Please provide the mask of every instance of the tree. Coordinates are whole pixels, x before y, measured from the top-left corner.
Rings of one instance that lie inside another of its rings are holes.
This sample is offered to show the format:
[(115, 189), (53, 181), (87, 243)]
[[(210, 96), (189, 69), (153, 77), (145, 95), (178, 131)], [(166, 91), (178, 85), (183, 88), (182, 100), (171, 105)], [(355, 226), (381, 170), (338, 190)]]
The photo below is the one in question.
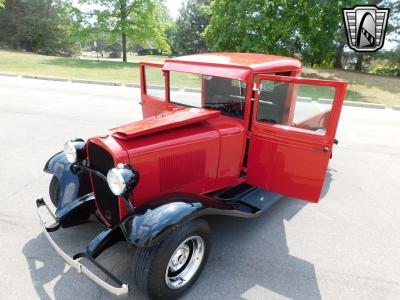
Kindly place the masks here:
[(0, 0), (0, 9), (4, 9), (5, 5), (5, 0)]
[(93, 13), (96, 17), (96, 24), (98, 31), (110, 33), (112, 39), (116, 41), (120, 38), (122, 43), (123, 61), (127, 63), (127, 39), (131, 39), (134, 43), (142, 45), (146, 47), (152, 46), (160, 50), (165, 53), (169, 53), (170, 49), (164, 31), (164, 26), (159, 13), (161, 7), (166, 5), (160, 0), (87, 0), (83, 2), (98, 4), (99, 8), (94, 9)]
[(214, 50), (222, 51), (227, 50), (232, 51), (270, 53), (288, 55), (298, 55), (305, 61), (314, 64), (322, 63), (327, 58), (331, 59), (333, 55), (334, 34), (338, 27), (338, 20), (341, 12), (336, 1), (279, 0), (275, 1), (269, 0), (245, 0), (241, 1), (213, 0), (208, 8), (212, 15), (210, 23), (205, 32), (206, 39)]
[(185, 3), (183, 3), (180, 9), (180, 15), (177, 20), (174, 34), (173, 35), (173, 42), (174, 40), (173, 50), (178, 53), (188, 54), (203, 52), (209, 51), (203, 36), (203, 32), (208, 25), (210, 20), (210, 16), (204, 10), (205, 5), (208, 5), (209, 0), (189, 0)]
[(301, 46), (295, 49), (295, 51), (300, 53), (302, 60), (311, 64), (311, 66), (321, 63), (324, 61), (332, 61), (334, 54), (332, 50), (334, 47), (334, 36), (340, 23), (337, 21), (342, 19), (341, 14), (342, 12), (337, 1), (310, 1), (304, 0), (294, 4), (294, 8), (289, 10), (295, 13), (290, 15), (293, 21), (292, 25), (298, 33), (298, 44)]
[(78, 48), (73, 36), (67, 31), (73, 22), (68, 14), (64, 14), (63, 7), (66, 2), (58, 0), (7, 0), (5, 3), (5, 9), (0, 10), (0, 42), (10, 47), (17, 49), (24, 49), (31, 52), (35, 52), (49, 55), (51, 54), (56, 55), (69, 56), (74, 54)]
[(343, 59), (345, 51), (345, 48), (347, 44), (347, 39), (345, 25), (343, 21), (341, 8), (351, 8), (357, 5), (364, 5), (368, 3), (368, 0), (340, 0), (338, 1), (331, 1), (330, 3), (336, 6), (339, 13), (337, 17), (338, 26), (336, 31), (334, 35), (334, 44), (333, 67), (343, 69)]

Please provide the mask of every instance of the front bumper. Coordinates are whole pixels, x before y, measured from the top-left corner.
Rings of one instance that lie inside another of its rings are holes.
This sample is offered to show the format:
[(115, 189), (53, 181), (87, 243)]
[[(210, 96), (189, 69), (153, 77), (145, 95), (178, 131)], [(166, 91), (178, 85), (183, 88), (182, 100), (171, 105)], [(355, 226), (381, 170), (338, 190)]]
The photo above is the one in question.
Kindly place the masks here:
[[(89, 254), (84, 252), (78, 253), (72, 257), (68, 256), (54, 241), (51, 237), (49, 233), (58, 230), (60, 226), (55, 222), (56, 218), (43, 199), (36, 199), (36, 205), (37, 211), (43, 231), (45, 235), (49, 242), (56, 251), (63, 259), (67, 264), (76, 269), (78, 273), (86, 275), (89, 278), (94, 282), (112, 294), (118, 296), (123, 296), (127, 295), (129, 291), (127, 284), (122, 282), (113, 275), (106, 269), (92, 258)], [(80, 263), (80, 258), (85, 258), (90, 260), (94, 265), (114, 282), (118, 286), (114, 286), (108, 283), (96, 275), (85, 266)], [(41, 208), (45, 208), (48, 212), (51, 217), (54, 221), (55, 225), (51, 227), (47, 227), (47, 225), (41, 212)]]

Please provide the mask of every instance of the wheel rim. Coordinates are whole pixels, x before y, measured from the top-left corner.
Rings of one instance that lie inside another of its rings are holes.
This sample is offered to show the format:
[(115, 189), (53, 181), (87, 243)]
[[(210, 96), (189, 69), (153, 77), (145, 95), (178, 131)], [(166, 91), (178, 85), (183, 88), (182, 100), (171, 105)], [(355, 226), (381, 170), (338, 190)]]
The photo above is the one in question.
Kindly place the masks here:
[(205, 244), (203, 239), (199, 236), (193, 236), (188, 238), (179, 245), (174, 252), (170, 258), (166, 271), (165, 275), (165, 279), (167, 286), (171, 289), (178, 289), (184, 286), (192, 279), (199, 269), (203, 260), (204, 255), (205, 251)]

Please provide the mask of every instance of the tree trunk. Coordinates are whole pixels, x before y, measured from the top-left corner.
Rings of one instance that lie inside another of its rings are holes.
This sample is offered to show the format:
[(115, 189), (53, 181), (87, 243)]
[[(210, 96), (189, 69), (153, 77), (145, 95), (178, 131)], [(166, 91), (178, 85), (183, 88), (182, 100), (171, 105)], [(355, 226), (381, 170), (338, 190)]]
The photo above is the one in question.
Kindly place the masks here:
[(127, 33), (126, 35), (127, 29), (127, 21), (128, 13), (127, 4), (127, 0), (121, 0), (123, 1), (119, 1), (120, 5), (120, 15), (121, 25), (122, 33), (121, 31), (122, 39), (122, 46), (123, 58), (123, 62), (127, 62)]
[(357, 61), (355, 66), (355, 70), (358, 71), (362, 71), (362, 66), (364, 57), (363, 54), (358, 54), (357, 57)]
[(127, 37), (125, 33), (122, 33), (122, 46), (123, 58), (123, 62), (127, 62)]
[(335, 61), (334, 67), (336, 68), (343, 69), (343, 66), (342, 61), (344, 49), (344, 45), (339, 45), (336, 52)]

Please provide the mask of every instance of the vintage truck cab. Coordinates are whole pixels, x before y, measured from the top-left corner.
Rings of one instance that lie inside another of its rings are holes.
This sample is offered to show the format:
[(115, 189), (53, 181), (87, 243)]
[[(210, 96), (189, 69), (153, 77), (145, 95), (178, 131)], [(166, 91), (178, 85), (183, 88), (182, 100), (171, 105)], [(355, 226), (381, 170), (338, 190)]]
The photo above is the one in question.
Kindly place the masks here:
[[(66, 142), (64, 150), (51, 158), (46, 164), (44, 170), (53, 175), (50, 185), (51, 204), (40, 198), (36, 203), (45, 233), (51, 244), (66, 262), (115, 295), (128, 294), (128, 286), (96, 262), (95, 258), (117, 241), (124, 240), (128, 245), (136, 248), (132, 265), (133, 282), (153, 299), (169, 299), (179, 297), (193, 284), (205, 265), (210, 248), (210, 228), (204, 218), (208, 215), (224, 215), (247, 218), (256, 217), (280, 199), (282, 195), (318, 203), (334, 141), (346, 87), (346, 82), (301, 78), (301, 63), (297, 59), (263, 54), (209, 53), (168, 59), (163, 63), (140, 63), (142, 120), (111, 129), (105, 134), (86, 139), (74, 139)], [(70, 257), (51, 239), (50, 232), (84, 223), (90, 219), (95, 220), (104, 228), (90, 243), (86, 250)], [(80, 261), (87, 258), (113, 280), (112, 284), (101, 279)], [(54, 224), (45, 223), (45, 207), (54, 220)]]

